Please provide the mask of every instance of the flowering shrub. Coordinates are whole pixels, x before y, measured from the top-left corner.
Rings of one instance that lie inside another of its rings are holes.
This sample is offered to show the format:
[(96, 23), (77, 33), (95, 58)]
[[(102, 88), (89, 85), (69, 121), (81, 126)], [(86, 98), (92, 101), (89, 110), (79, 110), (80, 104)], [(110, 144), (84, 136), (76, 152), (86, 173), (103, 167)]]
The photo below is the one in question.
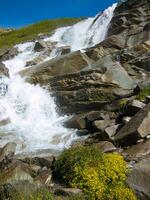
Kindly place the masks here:
[(90, 200), (137, 200), (133, 192), (126, 184), (126, 176), (129, 171), (127, 165), (122, 156), (117, 153), (102, 154), (97, 148), (93, 147), (75, 147), (77, 148), (72, 148), (63, 152), (55, 163), (54, 166), (54, 175), (58, 178), (63, 181), (68, 185), (75, 188), (79, 188), (83, 190)]

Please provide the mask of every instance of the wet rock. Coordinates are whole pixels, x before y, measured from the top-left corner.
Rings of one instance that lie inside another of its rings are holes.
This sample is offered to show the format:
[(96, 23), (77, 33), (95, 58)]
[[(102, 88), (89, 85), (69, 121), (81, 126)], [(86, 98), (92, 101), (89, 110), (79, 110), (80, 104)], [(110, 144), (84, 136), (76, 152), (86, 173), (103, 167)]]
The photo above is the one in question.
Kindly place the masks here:
[(59, 50), (61, 51), (61, 55), (63, 55), (67, 54), (71, 52), (70, 46), (63, 46), (62, 48), (61, 46)]
[(74, 195), (83, 194), (83, 193), (81, 189), (71, 188), (59, 188), (61, 189), (57, 189), (55, 192), (56, 195), (70, 196)]
[(46, 57), (47, 56), (41, 55), (37, 57), (32, 60), (27, 62), (26, 65), (26, 67), (36, 65), (42, 62), (43, 62)]
[(116, 143), (122, 146), (128, 146), (136, 143), (139, 139), (144, 138), (148, 135), (150, 134), (150, 125), (149, 127), (150, 119), (150, 103), (149, 103), (134, 116), (115, 136), (114, 139)]
[(16, 143), (10, 142), (6, 144), (0, 151), (0, 161), (1, 161), (6, 158), (10, 158), (14, 156), (16, 148)]
[(0, 60), (1, 62), (7, 60), (8, 60), (14, 57), (18, 54), (18, 52), (17, 48), (13, 47), (14, 48), (4, 48), (0, 49)]
[(82, 54), (80, 51), (76, 51), (78, 52), (75, 52), (58, 57), (35, 66), (28, 68), (25, 69), (20, 72), (21, 76), (28, 78), (28, 81), (33, 83), (37, 83), (44, 84), (48, 83), (51, 77), (53, 76), (72, 73), (75, 72), (77, 72), (85, 67), (90, 63), (87, 62), (90, 62), (87, 57), (86, 59), (83, 52)]
[(70, 119), (64, 123), (64, 126), (68, 128), (81, 129), (86, 129), (86, 127), (85, 114), (78, 114), (80, 115), (76, 115), (74, 116)]
[(35, 43), (34, 50), (35, 52), (39, 52), (46, 48), (46, 43), (43, 41), (38, 41)]
[(148, 158), (145, 158), (140, 161), (132, 166), (131, 171), (131, 172), (128, 177), (128, 181), (127, 181), (130, 187), (134, 189), (137, 195), (138, 199), (143, 200), (149, 200), (150, 198), (150, 186), (149, 182), (150, 178), (150, 157), (146, 157)]
[(79, 136), (87, 136), (89, 133), (89, 131), (85, 129), (80, 129), (82, 130), (79, 130), (75, 133)]
[(3, 126), (4, 126), (10, 123), (11, 122), (9, 118), (1, 120), (0, 121), (0, 127)]
[(9, 77), (9, 71), (2, 62), (1, 64), (0, 62), (0, 76), (4, 76)]

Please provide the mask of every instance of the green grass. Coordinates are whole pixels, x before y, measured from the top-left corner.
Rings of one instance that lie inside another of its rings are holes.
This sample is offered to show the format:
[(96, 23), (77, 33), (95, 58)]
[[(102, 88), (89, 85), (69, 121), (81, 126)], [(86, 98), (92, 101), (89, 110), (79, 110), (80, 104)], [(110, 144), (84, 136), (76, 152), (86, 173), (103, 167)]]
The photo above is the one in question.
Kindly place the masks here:
[(41, 22), (27, 26), (17, 30), (13, 30), (13, 31), (0, 34), (0, 48), (5, 47), (10, 47), (16, 44), (32, 40), (37, 37), (37, 36), (39, 33), (43, 33), (47, 34), (48, 33), (50, 34), (57, 28), (74, 24), (78, 22), (84, 18), (63, 18), (61, 19), (57, 19), (41, 21)]
[(148, 96), (150, 95), (150, 86), (145, 88), (138, 94), (137, 99), (139, 100), (143, 100)]

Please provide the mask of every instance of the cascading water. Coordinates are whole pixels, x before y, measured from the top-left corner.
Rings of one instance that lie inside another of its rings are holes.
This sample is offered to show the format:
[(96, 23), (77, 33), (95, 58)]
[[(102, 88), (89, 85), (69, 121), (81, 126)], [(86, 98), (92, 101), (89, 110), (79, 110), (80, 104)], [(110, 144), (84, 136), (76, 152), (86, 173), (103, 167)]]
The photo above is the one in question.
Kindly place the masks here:
[(70, 46), (72, 51), (85, 49), (93, 46), (104, 40), (107, 33), (108, 27), (113, 15), (114, 9), (115, 9), (117, 4), (113, 4), (113, 5), (101, 13), (97, 15), (95, 16), (97, 17), (92, 17), (82, 21), (72, 26), (60, 28), (52, 35), (52, 37), (44, 39), (47, 41), (49, 40), (52, 41), (57, 42), (57, 46), (66, 46), (64, 45)]
[[(4, 62), (5, 66), (9, 69), (10, 78), (4, 77), (0, 77), (0, 122), (7, 122), (9, 123), (0, 124), (0, 134), (1, 138), (0, 143), (1, 147), (9, 141), (13, 141), (17, 143), (18, 152), (33, 152), (38, 150), (47, 149), (59, 150), (71, 144), (71, 142), (77, 138), (74, 130), (63, 127), (63, 123), (68, 118), (65, 116), (59, 116), (56, 111), (56, 105), (53, 98), (47, 90), (37, 85), (33, 85), (25, 82), (18, 74), (25, 66), (27, 62), (41, 55), (38, 53), (34, 53), (34, 42), (28, 42), (26, 43), (17, 45), (19, 52), (17, 56)], [(63, 46), (69, 45), (72, 51), (79, 50), (93, 46), (103, 40), (105, 37), (109, 23), (112, 17), (116, 4), (114, 5), (95, 17), (84, 20), (70, 27), (58, 28), (55, 33), (50, 37), (43, 40), (58, 42), (55, 48), (52, 52), (46, 59), (50, 59), (57, 56), (57, 48)]]

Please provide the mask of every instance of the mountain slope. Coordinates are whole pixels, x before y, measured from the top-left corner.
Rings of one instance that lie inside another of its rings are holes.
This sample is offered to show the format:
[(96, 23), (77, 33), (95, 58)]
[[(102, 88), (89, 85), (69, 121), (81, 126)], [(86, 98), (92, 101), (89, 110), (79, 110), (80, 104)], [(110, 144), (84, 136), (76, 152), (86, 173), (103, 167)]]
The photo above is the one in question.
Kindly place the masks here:
[[(79, 21), (84, 18), (64, 18), (62, 19), (58, 19), (41, 21), (41, 22), (24, 27), (20, 29), (9, 32), (5, 32), (0, 35), (0, 48), (1, 48), (5, 46), (9, 46), (9, 47), (19, 43), (20, 43), (35, 39), (39, 33), (49, 34), (57, 28), (59, 27), (71, 25)], [(0, 32), (1, 34), (1, 30), (0, 28)]]

